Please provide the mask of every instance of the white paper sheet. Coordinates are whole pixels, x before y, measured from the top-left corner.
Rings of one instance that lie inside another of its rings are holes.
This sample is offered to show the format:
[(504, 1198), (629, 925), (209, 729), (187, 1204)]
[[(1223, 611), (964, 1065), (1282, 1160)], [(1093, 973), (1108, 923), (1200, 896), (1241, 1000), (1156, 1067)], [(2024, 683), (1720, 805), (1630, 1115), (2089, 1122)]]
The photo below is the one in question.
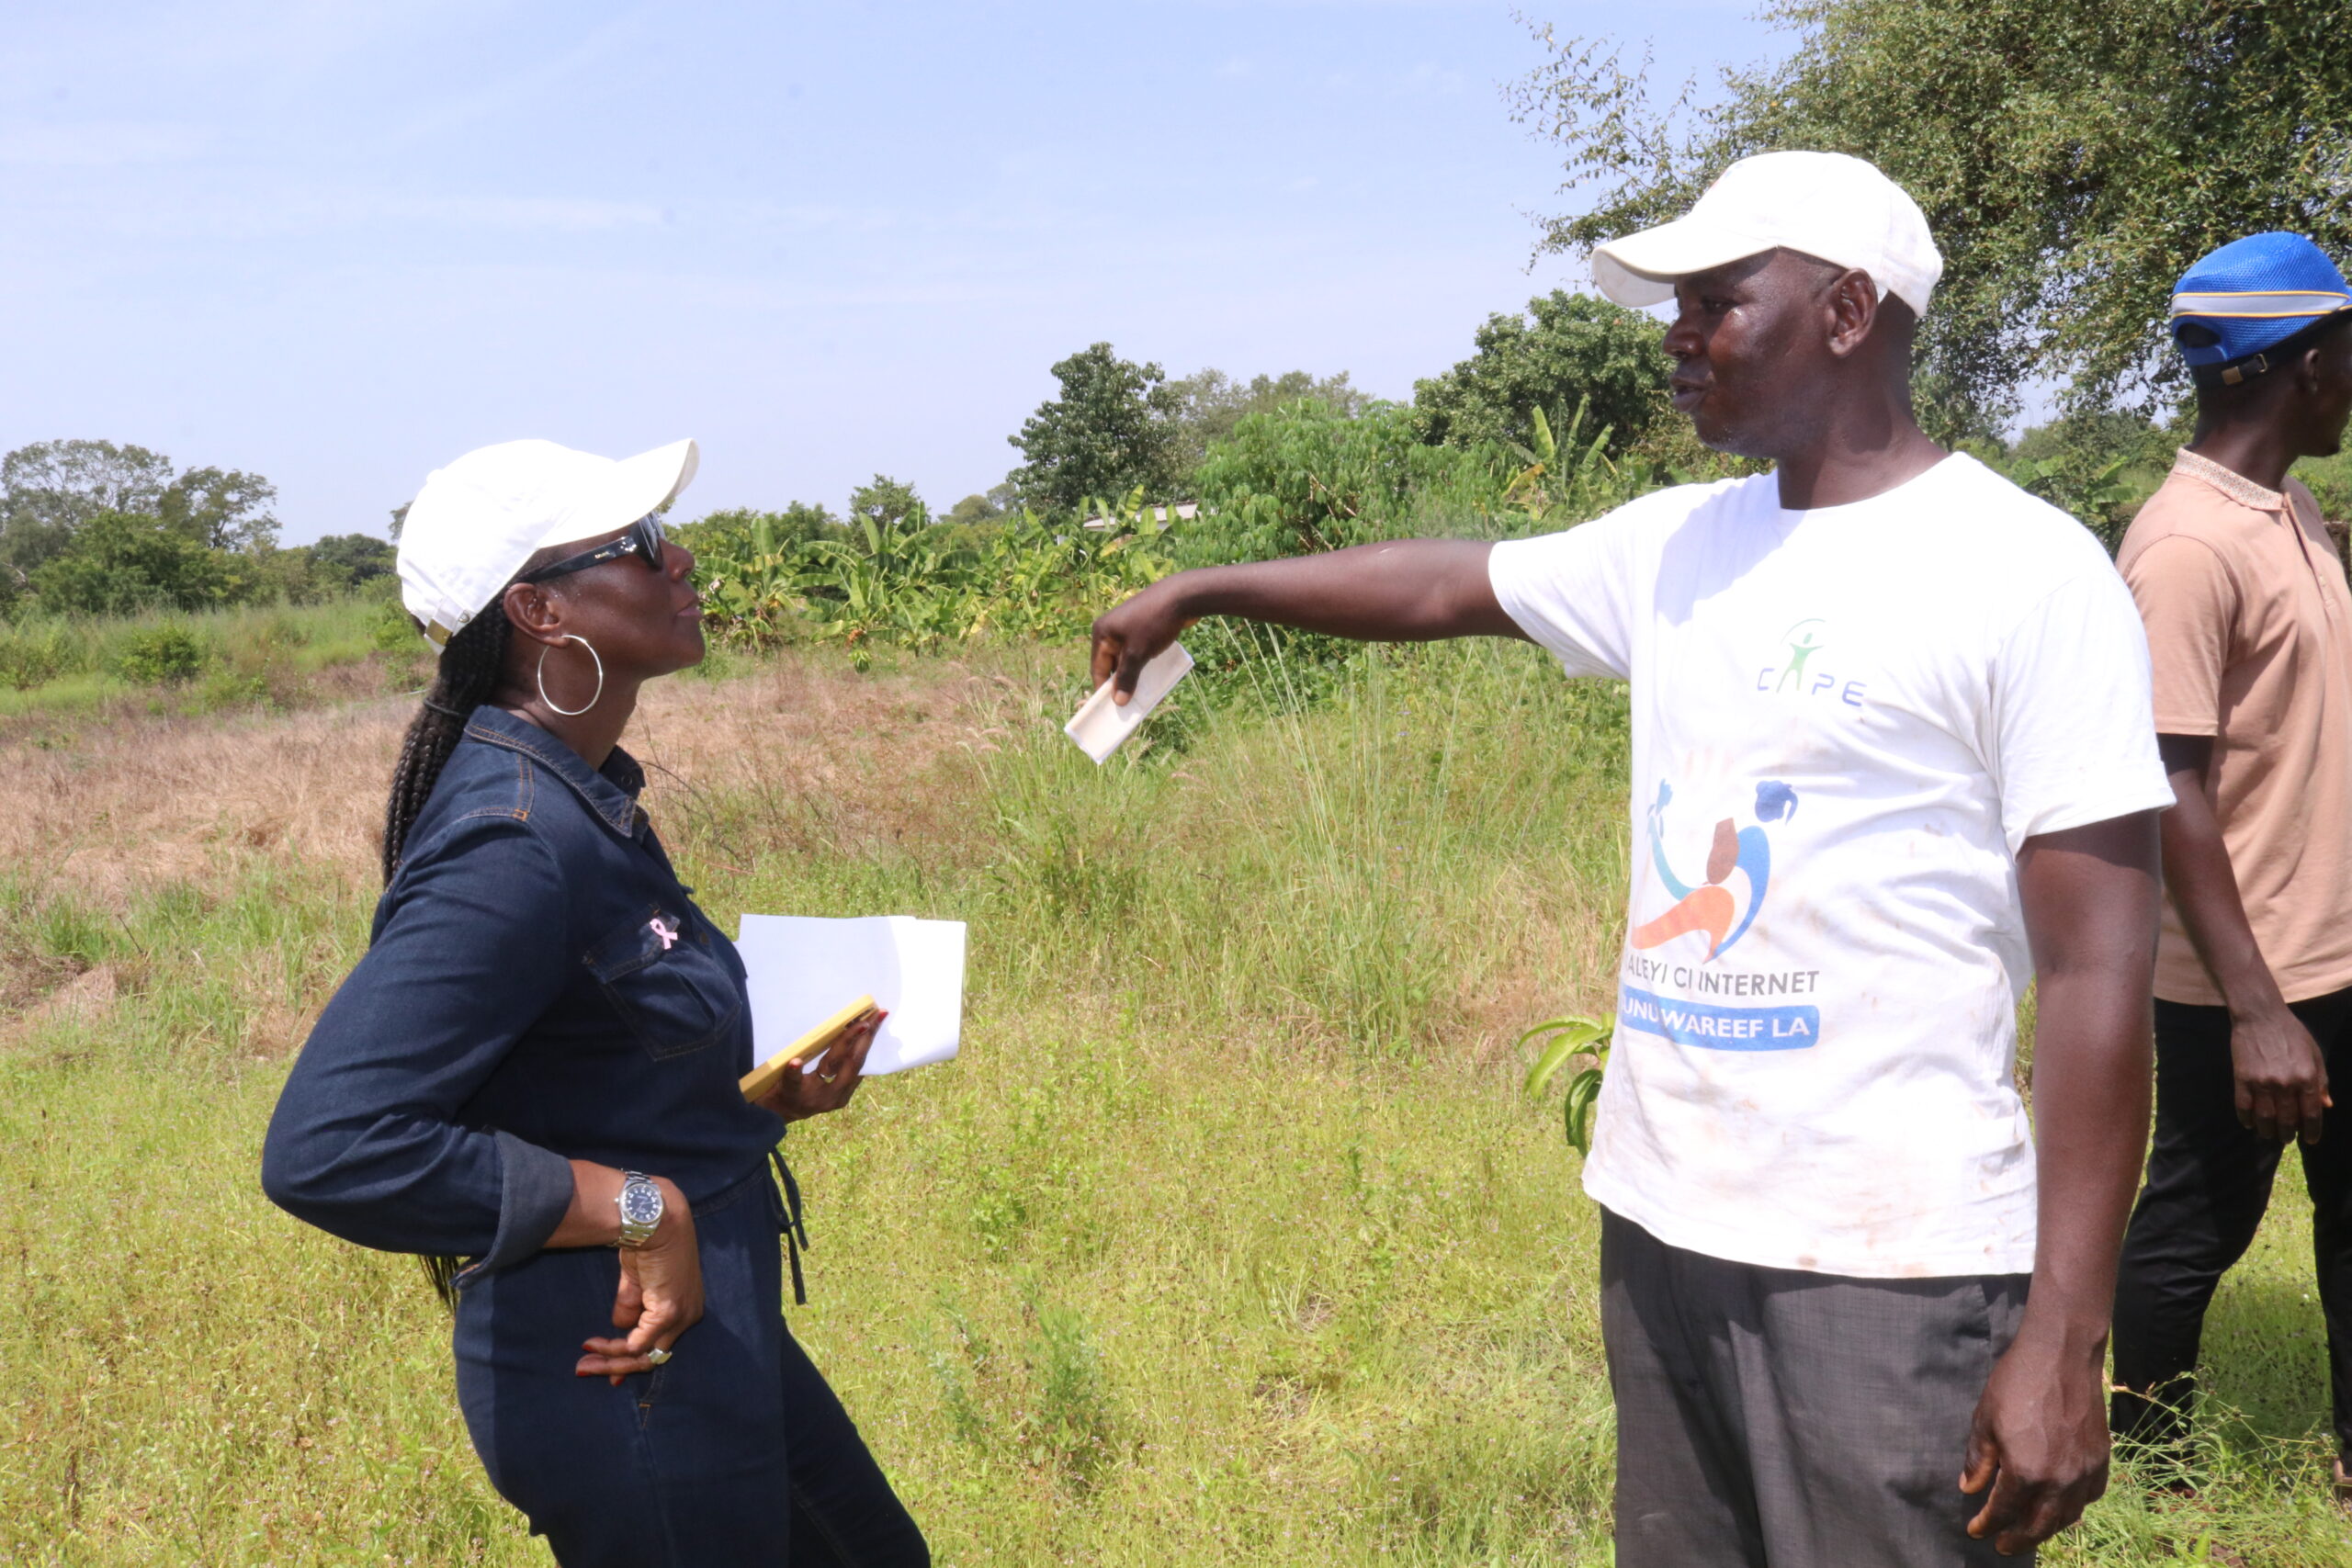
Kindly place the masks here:
[(1125, 707), (1113, 701), (1114, 681), (1105, 681), (1081, 705), (1064, 730), (1099, 766), (1136, 729), (1173, 686), (1192, 669), (1193, 661), (1189, 652), (1177, 643), (1150, 660), (1138, 673), (1136, 687)]
[(897, 916), (834, 919), (744, 914), (737, 945), (748, 970), (756, 1058), (763, 1063), (865, 993), (889, 1014), (876, 1037), (863, 1071), (875, 1077), (954, 1058), (959, 1047), (967, 933), (966, 923)]

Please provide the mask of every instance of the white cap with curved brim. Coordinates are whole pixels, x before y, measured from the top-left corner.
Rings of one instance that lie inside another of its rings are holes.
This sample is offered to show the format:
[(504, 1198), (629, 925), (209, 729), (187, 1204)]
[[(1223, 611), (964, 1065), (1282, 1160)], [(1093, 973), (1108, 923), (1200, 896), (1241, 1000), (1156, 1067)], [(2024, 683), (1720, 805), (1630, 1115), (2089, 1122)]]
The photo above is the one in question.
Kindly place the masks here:
[(1923, 317), (1944, 263), (1917, 203), (1871, 163), (1847, 154), (1780, 151), (1742, 159), (1725, 170), (1681, 219), (1606, 243), (1593, 251), (1593, 282), (1609, 299), (1641, 308), (1670, 300), (1679, 279), (1776, 249), (1786, 249), (1868, 273), (1882, 294), (1898, 298)]
[(437, 648), (494, 602), (529, 557), (543, 548), (611, 534), (667, 507), (693, 479), (698, 466), (697, 443), (688, 438), (627, 459), (614, 460), (543, 440), (517, 440), (480, 448), (433, 472), (407, 510), (396, 558), (403, 606)]

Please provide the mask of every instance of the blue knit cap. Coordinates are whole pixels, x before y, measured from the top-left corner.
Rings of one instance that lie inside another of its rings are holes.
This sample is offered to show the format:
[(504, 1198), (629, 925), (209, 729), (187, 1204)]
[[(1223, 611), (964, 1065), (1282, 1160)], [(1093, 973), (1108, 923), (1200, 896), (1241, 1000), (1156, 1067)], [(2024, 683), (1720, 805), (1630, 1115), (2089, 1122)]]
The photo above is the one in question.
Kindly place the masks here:
[[(2308, 237), (2274, 231), (2244, 238), (2221, 247), (2193, 265), (2179, 281), (2170, 305), (2173, 338), (2188, 364), (2193, 367), (2230, 365), (2263, 352), (2332, 313), (2352, 309), (2352, 288), (2328, 256)], [(2183, 333), (2190, 324), (2206, 330)]]

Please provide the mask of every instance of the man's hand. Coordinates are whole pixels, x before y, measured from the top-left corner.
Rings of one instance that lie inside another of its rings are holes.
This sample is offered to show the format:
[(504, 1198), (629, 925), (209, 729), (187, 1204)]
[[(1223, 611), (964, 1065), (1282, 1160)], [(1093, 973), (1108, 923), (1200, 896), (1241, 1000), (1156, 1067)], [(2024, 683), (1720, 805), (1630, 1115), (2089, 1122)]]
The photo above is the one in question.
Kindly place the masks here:
[(2312, 1036), (2282, 1000), (2248, 1016), (2233, 1015), (2231, 1043), (2238, 1120), (2261, 1138), (2284, 1143), (2300, 1136), (2307, 1145), (2320, 1142), (2325, 1111), (2333, 1105), (2324, 1055)]
[(1119, 604), (1094, 622), (1091, 666), (1094, 684), (1114, 678), (1114, 699), (1122, 705), (1131, 697), (1143, 666), (1172, 644), (1184, 628), (1204, 615), (1231, 615), (1363, 641), (1415, 642), (1471, 636), (1525, 637), (1495, 597), (1488, 572), (1489, 544), (1478, 541), (1419, 539), (1362, 545), (1305, 557), (1185, 570), (1162, 580)]
[(2319, 1142), (2324, 1111), (2332, 1105), (2323, 1054), (2284, 998), (2252, 931), (2218, 818), (2209, 796), (2214, 744), (2211, 737), (2160, 734), (2158, 740), (2177, 804), (2162, 819), (2165, 883), (2192, 944), (2220, 987), (2231, 1015), (2236, 1111), (2242, 1123), (2266, 1140)]
[(2061, 1347), (2021, 1335), (1996, 1365), (1976, 1409), (1960, 1486), (1969, 1495), (1991, 1493), (1966, 1529), (1971, 1538), (1994, 1540), (1996, 1550), (2007, 1556), (2026, 1552), (2074, 1523), (2106, 1490), (2109, 1466), (2109, 1444), (2105, 1394), (2103, 1336), (2087, 1346)]
[(670, 1352), (681, 1336), (703, 1316), (705, 1303), (696, 1235), (689, 1205), (681, 1191), (668, 1179), (655, 1179), (665, 1201), (661, 1224), (642, 1247), (619, 1250), (620, 1275), (611, 1320), (620, 1336), (585, 1339), (574, 1373), (582, 1377), (605, 1375), (615, 1387), (628, 1375), (652, 1370), (651, 1351)]
[(2017, 1338), (1995, 1367), (1975, 1414), (1960, 1484), (1970, 1495), (1991, 1491), (1967, 1531), (2006, 1553), (2022, 1552), (2073, 1523), (2105, 1489), (2109, 1455), (2103, 1371), (2118, 1255), (2140, 1169), (2149, 1122), (2151, 984), (2158, 918), (2156, 814), (2142, 813), (2028, 838), (2018, 855), (2019, 893), (2037, 973), (2038, 1017), (2033, 1062), (2038, 1224), (2034, 1274)]
[(1144, 665), (1172, 644), (1193, 621), (1181, 617), (1176, 607), (1177, 586), (1173, 579), (1165, 579), (1121, 603), (1095, 621), (1092, 630), (1091, 681), (1096, 686), (1116, 675), (1113, 702), (1123, 706), (1131, 699)]

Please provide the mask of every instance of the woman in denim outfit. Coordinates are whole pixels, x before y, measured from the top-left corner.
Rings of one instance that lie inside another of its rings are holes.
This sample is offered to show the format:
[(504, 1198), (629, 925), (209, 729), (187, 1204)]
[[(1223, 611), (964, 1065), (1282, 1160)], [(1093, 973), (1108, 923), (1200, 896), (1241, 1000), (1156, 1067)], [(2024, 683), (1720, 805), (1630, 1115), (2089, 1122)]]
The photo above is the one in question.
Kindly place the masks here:
[(768, 1171), (784, 1123), (846, 1105), (871, 1041), (870, 1026), (752, 1105), (737, 1089), (753, 1060), (744, 969), (731, 943), (690, 899), (636, 800), (644, 775), (618, 742), (642, 682), (696, 663), (705, 649), (689, 551), (664, 539), (657, 515), (694, 474), (691, 441), (618, 463), (542, 442), (514, 442), (472, 453), (432, 476), (409, 511), (398, 559), (405, 604), (443, 652), (394, 773), (370, 949), (322, 1016), (276, 1108), (263, 1158), (266, 1191), (297, 1216), (361, 1246), (421, 1254), (454, 1307), (458, 1397), (490, 1478), (570, 1568), (927, 1564), (925, 1543), (834, 1395), (784, 1325), (778, 1243), (797, 1223)]

